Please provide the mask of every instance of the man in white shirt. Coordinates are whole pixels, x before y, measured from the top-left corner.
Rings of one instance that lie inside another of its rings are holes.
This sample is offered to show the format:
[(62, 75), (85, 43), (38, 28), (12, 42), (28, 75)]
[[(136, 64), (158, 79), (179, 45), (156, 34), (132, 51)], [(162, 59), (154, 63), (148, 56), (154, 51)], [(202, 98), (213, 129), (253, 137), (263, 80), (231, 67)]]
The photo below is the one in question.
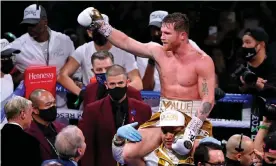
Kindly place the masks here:
[[(75, 52), (69, 57), (68, 62), (64, 65), (58, 78), (58, 82), (64, 86), (67, 89), (76, 95), (82, 97), (83, 92), (74, 82), (70, 77), (80, 66), (83, 74), (83, 81), (84, 85), (88, 85), (92, 77), (94, 77), (94, 73), (92, 71), (93, 65), (92, 67), (91, 60), (92, 54), (98, 51), (103, 50), (109, 51), (113, 54), (114, 58), (114, 64), (118, 64), (126, 68), (130, 81), (130, 86), (142, 91), (142, 82), (139, 73), (136, 61), (134, 56), (129, 53), (114, 46), (109, 42), (106, 38), (96, 31), (87, 30), (88, 35), (94, 40), (81, 46), (77, 48)], [(108, 16), (102, 14), (104, 20), (108, 22)]]
[[(14, 86), (12, 76), (9, 74), (12, 70), (14, 66), (13, 57), (14, 59), (14, 54), (19, 53), (20, 53), (20, 50), (14, 49), (10, 47), (9, 42), (5, 39), (1, 39), (0, 44), (1, 42), (1, 80), (0, 78), (1, 86), (0, 92), (1, 94), (1, 104), (5, 103), (2, 101), (8, 100), (8, 97), (11, 96), (14, 90)], [(1, 121), (0, 130), (3, 126), (3, 125), (7, 123), (7, 119), (5, 118), (3, 122), (2, 121), (4, 115), (1, 115)], [(3, 106), (4, 105), (2, 105), (1, 110)], [(3, 113), (2, 111), (1, 114)]]
[[(27, 33), (24, 34), (11, 43), (13, 48), (20, 48), (21, 52), (16, 58), (16, 67), (22, 75), (27, 67), (32, 66), (56, 66), (56, 70), (58, 75), (60, 70), (67, 60), (68, 56), (72, 54), (74, 50), (74, 46), (72, 41), (67, 35), (51, 30), (48, 26), (47, 16), (46, 11), (41, 5), (34, 4), (27, 7), (24, 11), (24, 15), (23, 20), (21, 23), (22, 27), (27, 28)], [(66, 94), (57, 93), (57, 106), (62, 107), (66, 105)]]

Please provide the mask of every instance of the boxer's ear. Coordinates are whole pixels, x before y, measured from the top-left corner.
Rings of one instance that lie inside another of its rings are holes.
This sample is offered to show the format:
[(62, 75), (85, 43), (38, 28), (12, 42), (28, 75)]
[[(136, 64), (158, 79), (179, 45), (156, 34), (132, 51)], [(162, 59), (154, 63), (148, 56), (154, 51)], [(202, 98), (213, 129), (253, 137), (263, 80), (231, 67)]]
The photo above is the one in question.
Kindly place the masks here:
[(187, 40), (188, 36), (187, 38), (187, 33), (183, 31), (181, 33), (180, 31), (180, 35), (179, 33), (181, 41), (183, 41)]
[(129, 79), (127, 79), (126, 82), (126, 86), (128, 87), (130, 82), (132, 81)]

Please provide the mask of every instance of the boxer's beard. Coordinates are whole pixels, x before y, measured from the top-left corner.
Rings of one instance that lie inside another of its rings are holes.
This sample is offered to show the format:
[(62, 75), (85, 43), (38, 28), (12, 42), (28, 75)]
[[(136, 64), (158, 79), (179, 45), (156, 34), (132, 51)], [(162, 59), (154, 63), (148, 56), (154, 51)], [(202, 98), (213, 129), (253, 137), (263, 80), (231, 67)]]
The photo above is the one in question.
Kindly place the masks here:
[(93, 40), (98, 46), (102, 46), (106, 44), (108, 40), (102, 35), (98, 32), (96, 30), (93, 34)]

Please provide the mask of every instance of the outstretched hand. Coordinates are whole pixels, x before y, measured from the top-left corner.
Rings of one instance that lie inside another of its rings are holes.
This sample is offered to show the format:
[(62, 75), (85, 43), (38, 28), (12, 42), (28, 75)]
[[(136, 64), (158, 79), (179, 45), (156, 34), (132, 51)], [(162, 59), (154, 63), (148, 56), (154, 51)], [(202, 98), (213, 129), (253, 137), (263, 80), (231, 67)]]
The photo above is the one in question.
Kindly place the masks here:
[(140, 142), (142, 140), (142, 136), (140, 134), (134, 127), (138, 125), (138, 122), (136, 122), (126, 125), (120, 127), (117, 131), (117, 136), (121, 137), (128, 140), (132, 142)]

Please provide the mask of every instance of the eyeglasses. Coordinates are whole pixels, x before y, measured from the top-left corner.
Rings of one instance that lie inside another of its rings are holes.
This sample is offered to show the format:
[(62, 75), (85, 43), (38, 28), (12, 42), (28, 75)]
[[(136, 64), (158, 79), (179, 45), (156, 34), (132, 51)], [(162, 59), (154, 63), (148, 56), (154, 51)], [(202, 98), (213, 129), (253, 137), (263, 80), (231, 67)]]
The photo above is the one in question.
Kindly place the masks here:
[(226, 166), (226, 163), (225, 162), (219, 163), (212, 163), (206, 161), (202, 163), (205, 163), (210, 164), (212, 166)]

